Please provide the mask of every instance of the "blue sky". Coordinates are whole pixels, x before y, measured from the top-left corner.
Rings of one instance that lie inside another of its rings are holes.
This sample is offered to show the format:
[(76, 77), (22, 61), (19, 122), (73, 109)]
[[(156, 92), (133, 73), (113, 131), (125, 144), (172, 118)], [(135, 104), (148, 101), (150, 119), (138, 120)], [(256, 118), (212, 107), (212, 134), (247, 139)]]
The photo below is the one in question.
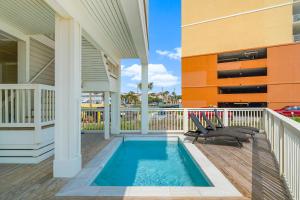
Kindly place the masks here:
[[(175, 90), (177, 94), (181, 94), (181, 59), (180, 61), (181, 50), (181, 0), (150, 0), (149, 3), (149, 72), (149, 81), (154, 82), (154, 87), (153, 92), (158, 92), (163, 90), (167, 90), (171, 92)], [(140, 64), (138, 60), (132, 60), (128, 59), (121, 62), (122, 68), (122, 92), (137, 91), (136, 86), (140, 81)]]

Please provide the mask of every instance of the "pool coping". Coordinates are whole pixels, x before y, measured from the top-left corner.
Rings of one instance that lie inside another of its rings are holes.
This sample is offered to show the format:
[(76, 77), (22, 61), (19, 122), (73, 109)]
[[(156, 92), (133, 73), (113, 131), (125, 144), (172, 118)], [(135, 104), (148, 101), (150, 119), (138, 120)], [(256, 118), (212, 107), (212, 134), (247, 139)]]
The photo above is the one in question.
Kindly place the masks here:
[(167, 135), (143, 135), (139, 136), (135, 135), (126, 135), (126, 140), (180, 140), (196, 162), (202, 169), (205, 174), (213, 185), (208, 187), (184, 186), (138, 186), (130, 186), (126, 187), (122, 186), (92, 186), (90, 185), (101, 171), (105, 165), (123, 141), (124, 137), (116, 137), (97, 154), (88, 164), (57, 193), (56, 196), (116, 196), (149, 197), (241, 197), (242, 195), (231, 183), (200, 150), (193, 144), (189, 140), (185, 140), (185, 135), (169, 134)]

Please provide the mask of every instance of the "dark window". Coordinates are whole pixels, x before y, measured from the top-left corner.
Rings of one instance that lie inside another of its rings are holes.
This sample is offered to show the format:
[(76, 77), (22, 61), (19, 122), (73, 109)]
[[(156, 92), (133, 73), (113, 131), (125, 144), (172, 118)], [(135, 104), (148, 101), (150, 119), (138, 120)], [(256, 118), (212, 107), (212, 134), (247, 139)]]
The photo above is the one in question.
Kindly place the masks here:
[(223, 87), (219, 87), (219, 94), (234, 94), (251, 93), (267, 93), (267, 86), (265, 85), (259, 85), (255, 86), (239, 86)]
[(218, 102), (218, 107), (223, 108), (233, 108), (244, 107), (242, 108), (247, 107), (267, 107), (267, 102)]
[(245, 77), (262, 76), (267, 76), (267, 68), (255, 68), (253, 69), (246, 69), (234, 70), (230, 70), (218, 71), (218, 78), (232, 78)]
[(258, 59), (267, 58), (267, 49), (265, 48), (261, 49), (249, 50), (234, 52), (233, 52), (218, 54), (218, 63), (232, 62), (236, 61), (251, 60)]

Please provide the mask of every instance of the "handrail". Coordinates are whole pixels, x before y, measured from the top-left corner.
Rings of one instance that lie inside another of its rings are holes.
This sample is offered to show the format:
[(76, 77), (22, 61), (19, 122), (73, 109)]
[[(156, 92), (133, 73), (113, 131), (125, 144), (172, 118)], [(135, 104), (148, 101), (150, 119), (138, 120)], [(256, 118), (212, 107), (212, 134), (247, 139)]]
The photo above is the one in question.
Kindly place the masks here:
[(271, 145), (271, 149), (274, 154), (276, 159), (279, 164), (280, 173), (284, 178), (291, 193), (292, 197), (296, 200), (300, 200), (300, 152), (300, 123), (286, 117), (270, 109), (265, 109), (264, 118), (264, 129), (266, 133), (268, 139)]
[(0, 116), (0, 127), (34, 127), (37, 129), (42, 126), (54, 123), (55, 113), (54, 109), (55, 93), (55, 88), (51, 86), (39, 84), (0, 84), (0, 109), (1, 107)]

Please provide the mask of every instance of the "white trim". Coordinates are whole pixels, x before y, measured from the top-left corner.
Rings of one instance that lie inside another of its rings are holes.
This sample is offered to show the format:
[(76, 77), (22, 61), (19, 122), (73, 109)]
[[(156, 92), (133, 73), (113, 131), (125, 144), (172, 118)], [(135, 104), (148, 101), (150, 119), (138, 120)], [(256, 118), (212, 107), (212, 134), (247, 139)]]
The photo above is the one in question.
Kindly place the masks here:
[(36, 157), (0, 157), (0, 163), (5, 163), (10, 164), (14, 163), (19, 164), (37, 164), (46, 159), (50, 157), (54, 154), (54, 150), (50, 150), (50, 151), (40, 156)]
[(17, 58), (18, 78), (18, 83), (26, 83), (29, 81), (30, 77), (30, 39), (29, 39), (25, 41), (19, 40), (17, 43), (17, 49), (18, 53)]
[[(133, 42), (134, 42), (135, 48), (140, 59), (141, 59), (142, 63), (148, 63), (148, 41), (146, 23), (145, 18), (146, 14), (144, 10), (143, 0), (120, 0), (127, 23), (130, 30)], [(132, 12), (136, 10), (140, 11), (138, 12)], [(149, 8), (145, 8), (146, 10)]]
[(181, 26), (182, 28), (192, 26), (201, 24), (215, 21), (225, 19), (242, 15), (254, 13), (263, 11), (271, 9), (277, 8), (294, 4), (300, 2), (300, 1), (294, 1), (286, 3), (271, 6), (265, 7), (258, 9), (251, 10), (237, 13), (220, 17), (218, 17), (206, 20), (195, 22), (187, 24)]
[(49, 47), (53, 49), (55, 49), (55, 41), (54, 41), (46, 36), (41, 34), (37, 34), (35, 35), (30, 35), (30, 39), (31, 38)]
[(29, 36), (25, 34), (21, 31), (18, 29), (14, 27), (9, 24), (8, 24), (0, 19), (0, 30), (1, 30), (6, 33), (16, 38), (25, 42), (29, 41)]

